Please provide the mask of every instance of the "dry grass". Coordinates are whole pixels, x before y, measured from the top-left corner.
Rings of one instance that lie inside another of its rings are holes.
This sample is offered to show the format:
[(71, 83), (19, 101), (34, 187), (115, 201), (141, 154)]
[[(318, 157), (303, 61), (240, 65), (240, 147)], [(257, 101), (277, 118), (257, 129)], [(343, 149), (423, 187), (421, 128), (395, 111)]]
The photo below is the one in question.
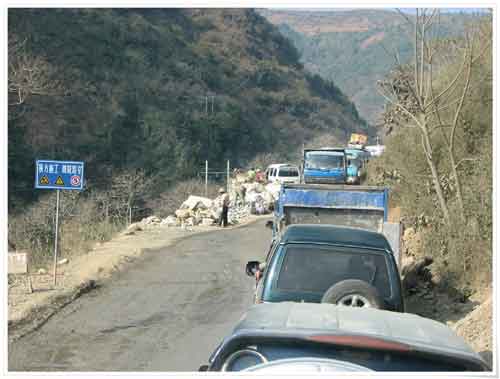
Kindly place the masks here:
[[(59, 251), (58, 256), (63, 259), (88, 252), (96, 242), (109, 240), (126, 225), (127, 220), (116, 216), (106, 217), (102, 207), (101, 199), (95, 196), (85, 197), (76, 193), (61, 192), (59, 220)], [(9, 216), (8, 225), (9, 240), (15, 244), (17, 249), (30, 251), (31, 270), (45, 266), (52, 261), (55, 236), (55, 193), (50, 193), (35, 204), (27, 208), (23, 213)]]

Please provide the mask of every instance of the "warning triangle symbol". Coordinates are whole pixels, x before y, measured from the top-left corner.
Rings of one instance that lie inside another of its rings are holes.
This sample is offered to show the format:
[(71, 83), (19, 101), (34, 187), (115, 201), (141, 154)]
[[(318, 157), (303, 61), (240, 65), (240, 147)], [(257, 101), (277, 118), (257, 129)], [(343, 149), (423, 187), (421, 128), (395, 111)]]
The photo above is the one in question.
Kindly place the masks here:
[(62, 178), (60, 177), (62, 176), (58, 176), (58, 177), (55, 182), (55, 184), (60, 186), (64, 186), (64, 182)]
[(47, 185), (49, 184), (49, 180), (47, 176), (45, 175), (41, 177), (39, 181), (40, 185)]

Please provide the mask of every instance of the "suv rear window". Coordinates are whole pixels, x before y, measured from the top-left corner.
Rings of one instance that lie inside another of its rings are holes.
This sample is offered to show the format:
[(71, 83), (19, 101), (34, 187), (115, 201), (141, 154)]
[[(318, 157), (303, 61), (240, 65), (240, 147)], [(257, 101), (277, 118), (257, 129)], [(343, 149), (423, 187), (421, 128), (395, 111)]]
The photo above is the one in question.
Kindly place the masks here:
[(290, 244), (285, 247), (284, 258), (280, 270), (277, 282), (277, 288), (282, 291), (305, 292), (318, 292), (323, 293), (334, 284), (347, 279), (358, 279), (369, 283), (376, 288), (382, 297), (390, 297), (391, 293), (387, 264), (385, 257), (374, 252), (356, 251), (331, 246), (297, 245)]
[(299, 175), (299, 173), (297, 169), (295, 168), (290, 168), (286, 167), (288, 168), (280, 168), (279, 171), (279, 176), (284, 177), (298, 177)]

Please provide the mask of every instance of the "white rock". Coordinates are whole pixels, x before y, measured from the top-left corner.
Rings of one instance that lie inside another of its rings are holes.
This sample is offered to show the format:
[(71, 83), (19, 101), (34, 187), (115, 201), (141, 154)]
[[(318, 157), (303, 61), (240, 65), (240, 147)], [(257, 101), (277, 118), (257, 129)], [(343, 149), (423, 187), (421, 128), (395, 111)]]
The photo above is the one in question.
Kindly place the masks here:
[(142, 231), (143, 230), (139, 225), (139, 223), (134, 223), (130, 225), (129, 225), (127, 229), (123, 233), (123, 235), (131, 235), (138, 231)]
[(208, 198), (196, 196), (189, 196), (187, 200), (181, 205), (181, 209), (186, 209), (193, 210), (197, 208), (211, 208), (212, 206), (212, 200)]
[(215, 223), (213, 219), (211, 218), (203, 218), (201, 223), (202, 223), (203, 226), (210, 226), (214, 224)]
[(178, 224), (178, 222), (175, 216), (170, 215), (161, 221), (160, 225), (165, 225), (170, 227), (171, 226), (177, 226)]
[(56, 263), (59, 265), (63, 265), (69, 263), (69, 260), (66, 258), (60, 260)]
[(191, 211), (188, 209), (179, 209), (175, 211), (175, 215), (182, 220), (182, 219), (186, 219), (190, 217), (191, 215)]

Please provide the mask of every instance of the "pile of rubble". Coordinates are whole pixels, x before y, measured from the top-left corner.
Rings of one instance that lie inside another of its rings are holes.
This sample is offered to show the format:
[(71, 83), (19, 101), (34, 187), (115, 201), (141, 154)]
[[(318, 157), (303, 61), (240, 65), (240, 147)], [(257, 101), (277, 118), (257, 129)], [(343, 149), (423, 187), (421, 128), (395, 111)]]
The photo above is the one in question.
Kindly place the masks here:
[(280, 188), (280, 183), (272, 183), (265, 185), (261, 183), (252, 182), (250, 183), (242, 183), (232, 191), (231, 197), (234, 201), (235, 204), (242, 203), (249, 208), (249, 213), (259, 215), (270, 213), (274, 208), (274, 202), (278, 199)]
[[(257, 215), (268, 214), (272, 212), (281, 188), (279, 183), (273, 183), (265, 184), (263, 179), (252, 175), (237, 173), (232, 181), (229, 193), (230, 203), (228, 213), (228, 220), (230, 224), (237, 224), (252, 214)], [(149, 227), (161, 226), (172, 227), (190, 227), (198, 225), (208, 226), (215, 225), (219, 219), (222, 211), (222, 194), (213, 200), (205, 197), (197, 196), (189, 196), (187, 200), (175, 211), (175, 214), (162, 219), (156, 216), (150, 216), (140, 221), (129, 226), (124, 234), (131, 234)]]
[(220, 215), (219, 207), (216, 201), (203, 197), (195, 196), (189, 196), (187, 200), (183, 203), (179, 209), (175, 211), (176, 223), (182, 226), (192, 226), (202, 224), (200, 225), (208, 226), (213, 225), (215, 221)]

